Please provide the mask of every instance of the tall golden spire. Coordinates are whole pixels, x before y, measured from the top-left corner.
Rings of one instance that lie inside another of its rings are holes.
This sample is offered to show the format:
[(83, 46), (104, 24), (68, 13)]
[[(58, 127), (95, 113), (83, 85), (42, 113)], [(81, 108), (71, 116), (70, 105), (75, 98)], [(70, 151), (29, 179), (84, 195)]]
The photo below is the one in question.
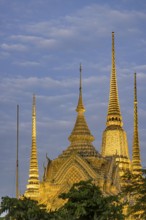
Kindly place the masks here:
[(137, 87), (136, 76), (136, 72), (134, 75), (134, 125), (133, 140), (132, 157), (132, 169), (133, 173), (136, 173), (137, 174), (141, 172), (142, 166), (141, 168), (140, 152), (139, 138), (138, 129), (138, 115), (137, 104), (138, 106), (137, 97)]
[(107, 122), (107, 126), (114, 125), (118, 125), (122, 126), (123, 125), (122, 121), (122, 117), (121, 115), (119, 102), (118, 93), (117, 79), (116, 72), (115, 55), (114, 37), (114, 32), (112, 32), (112, 66), (111, 73), (110, 88), (109, 103), (108, 107)]
[(123, 174), (125, 170), (130, 168), (130, 161), (128, 149), (128, 144), (127, 137), (126, 133), (122, 127), (123, 126), (121, 113), (120, 110), (119, 100), (118, 93), (117, 79), (116, 72), (115, 55), (114, 36), (114, 32), (112, 32), (112, 65), (111, 70), (110, 89), (109, 100), (107, 117), (106, 128), (103, 133), (102, 140), (101, 152), (102, 156), (107, 157), (112, 156), (116, 156), (116, 160), (119, 166), (119, 172), (120, 176), (123, 175)]
[(71, 134), (68, 139), (71, 143), (67, 150), (63, 152), (64, 153), (60, 156), (67, 156), (71, 154), (71, 152), (75, 152), (74, 151), (79, 153), (82, 155), (87, 156), (96, 155), (97, 153), (97, 152), (93, 146), (92, 143), (94, 140), (94, 138), (89, 129), (84, 115), (85, 109), (83, 104), (82, 93), (82, 67), (80, 63), (80, 70), (79, 68), (80, 73), (79, 92), (79, 97), (77, 107), (76, 109), (77, 115), (76, 121), (73, 129)]
[(39, 189), (39, 174), (38, 167), (37, 152), (36, 135), (36, 102), (35, 95), (33, 95), (32, 115), (32, 138), (31, 155), (30, 164), (29, 173), (29, 177), (28, 182), (27, 189), (25, 193), (25, 196), (30, 197), (32, 199), (36, 199), (38, 197)]

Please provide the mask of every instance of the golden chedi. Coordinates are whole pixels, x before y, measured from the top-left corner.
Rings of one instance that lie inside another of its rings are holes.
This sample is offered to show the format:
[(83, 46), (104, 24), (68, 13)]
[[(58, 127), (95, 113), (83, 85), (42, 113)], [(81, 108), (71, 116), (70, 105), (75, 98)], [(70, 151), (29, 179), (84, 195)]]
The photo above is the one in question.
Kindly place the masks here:
[(115, 56), (114, 39), (114, 32), (112, 32), (112, 66), (111, 70), (110, 89), (109, 100), (107, 117), (106, 128), (104, 132), (103, 133), (102, 142), (101, 153), (103, 157), (107, 157), (115, 155), (116, 156), (116, 160), (119, 166), (120, 175), (122, 175), (126, 169), (130, 169), (130, 160), (129, 156), (128, 147), (127, 137), (126, 133), (122, 127), (123, 125), (119, 102), (118, 93), (117, 79), (116, 72)]

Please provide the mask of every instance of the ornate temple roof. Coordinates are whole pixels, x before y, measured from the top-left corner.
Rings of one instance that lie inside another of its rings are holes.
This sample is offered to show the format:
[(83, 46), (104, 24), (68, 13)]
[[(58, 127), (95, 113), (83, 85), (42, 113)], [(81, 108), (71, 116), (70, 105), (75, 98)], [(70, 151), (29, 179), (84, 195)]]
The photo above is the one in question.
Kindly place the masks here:
[(98, 155), (99, 157), (99, 153), (97, 152), (92, 144), (92, 143), (94, 140), (94, 138), (89, 129), (84, 115), (85, 109), (83, 104), (82, 91), (82, 67), (80, 64), (80, 78), (79, 95), (78, 104), (76, 109), (77, 113), (77, 116), (75, 124), (70, 136), (68, 138), (71, 143), (70, 146), (59, 156), (65, 156), (70, 155), (71, 152), (77, 152), (81, 154), (79, 155), (85, 156), (89, 156)]

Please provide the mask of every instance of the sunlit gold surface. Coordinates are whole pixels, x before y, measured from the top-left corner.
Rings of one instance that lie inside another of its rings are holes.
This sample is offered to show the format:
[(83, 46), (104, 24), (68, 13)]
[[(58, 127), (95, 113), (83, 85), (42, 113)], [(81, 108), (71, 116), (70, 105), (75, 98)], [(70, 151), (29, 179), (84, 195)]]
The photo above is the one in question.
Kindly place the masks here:
[(83, 103), (82, 92), (81, 74), (82, 70), (80, 66), (80, 82), (79, 97), (78, 104), (76, 109), (77, 113), (77, 118), (72, 132), (69, 137), (70, 145), (59, 157), (52, 161), (48, 157), (48, 163), (44, 171), (44, 176), (43, 180), (40, 185), (40, 202), (46, 204), (48, 209), (54, 209), (58, 208), (63, 205), (63, 201), (57, 197), (62, 193), (66, 192), (70, 189), (73, 184), (78, 182), (82, 180), (87, 180), (92, 179), (95, 184), (101, 187), (105, 194), (116, 194), (119, 190), (119, 180), (118, 167), (116, 164), (115, 158), (113, 157), (106, 159), (101, 156), (96, 150), (93, 145), (94, 138), (91, 133), (86, 122), (84, 114), (85, 109)]
[[(87, 180), (92, 179), (93, 182), (100, 187), (104, 194), (116, 194), (120, 191), (121, 183), (120, 177), (126, 169), (131, 169), (131, 164), (129, 156), (127, 137), (126, 133), (122, 127), (123, 125), (119, 102), (116, 72), (114, 41), (114, 33), (112, 33), (112, 65), (110, 85), (110, 91), (107, 118), (106, 128), (103, 133), (101, 154), (97, 151), (93, 145), (94, 138), (89, 129), (84, 115), (85, 109), (83, 102), (82, 91), (82, 68), (80, 64), (80, 76), (79, 97), (77, 107), (76, 109), (77, 115), (76, 121), (73, 129), (69, 137), (70, 144), (56, 159), (52, 160), (47, 157), (47, 164), (44, 168), (43, 180), (39, 183), (36, 140), (36, 121), (35, 98), (34, 96), (33, 101), (32, 126), (32, 148), (28, 183), (26, 191), (24, 195), (33, 199), (37, 199), (39, 203), (46, 204), (48, 210), (55, 210), (62, 206), (66, 202), (58, 198), (59, 195), (64, 192), (68, 192), (72, 185), (82, 180)], [(135, 85), (134, 118), (134, 126), (133, 149), (133, 154), (132, 163), (133, 171), (138, 168), (141, 168), (139, 148), (138, 129), (137, 102), (136, 91), (136, 87)]]
[(27, 189), (25, 193), (25, 196), (28, 197), (35, 199), (38, 199), (39, 193), (39, 174), (38, 167), (37, 152), (36, 135), (36, 107), (35, 96), (33, 96), (32, 114), (32, 138), (31, 155), (30, 164), (29, 173), (29, 177), (28, 182)]
[(117, 79), (116, 72), (115, 55), (114, 36), (114, 32), (112, 32), (112, 66), (111, 70), (110, 91), (108, 108), (106, 128), (104, 132), (103, 131), (102, 144), (102, 149), (101, 147), (102, 156), (107, 157), (115, 155), (116, 157), (116, 161), (118, 162), (120, 175), (122, 175), (125, 169), (129, 169), (130, 167), (130, 160), (128, 150), (128, 146), (127, 137), (126, 133), (122, 127), (123, 125), (119, 102), (118, 93)]
[(141, 168), (140, 152), (139, 138), (138, 129), (138, 115), (137, 104), (138, 106), (137, 97), (137, 91), (136, 76), (136, 72), (134, 75), (134, 124), (133, 141), (132, 158), (132, 172), (135, 174), (137, 174), (141, 172), (142, 166)]

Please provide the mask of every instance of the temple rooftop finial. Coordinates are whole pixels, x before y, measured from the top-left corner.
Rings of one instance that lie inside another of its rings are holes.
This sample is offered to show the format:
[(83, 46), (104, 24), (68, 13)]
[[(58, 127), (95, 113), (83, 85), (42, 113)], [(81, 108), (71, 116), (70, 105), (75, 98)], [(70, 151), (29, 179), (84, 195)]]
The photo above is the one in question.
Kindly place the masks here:
[(91, 134), (85, 119), (84, 115), (85, 109), (83, 104), (82, 91), (82, 65), (80, 64), (79, 70), (80, 74), (79, 91), (79, 95), (78, 104), (76, 110), (78, 114), (77, 117), (75, 125), (73, 130), (70, 136), (69, 135), (69, 139), (72, 143), (73, 140), (73, 142), (78, 140), (79, 142), (82, 141), (86, 141), (84, 140), (91, 142), (95, 139), (94, 138)]
[(82, 66), (80, 63), (80, 69), (79, 67), (80, 75), (79, 90), (79, 97), (78, 104), (76, 110), (78, 112), (85, 112), (85, 109), (83, 104), (82, 91)]
[(80, 69), (79, 67), (80, 75), (80, 88), (78, 89), (82, 90), (82, 64), (80, 62)]
[(116, 71), (115, 54), (115, 49), (114, 36), (114, 32), (112, 32), (112, 64), (111, 71), (110, 88), (109, 102), (108, 106), (107, 121), (107, 126), (114, 125), (118, 125), (122, 126), (123, 125), (122, 121), (122, 117), (121, 115), (119, 102), (118, 91), (117, 80)]

